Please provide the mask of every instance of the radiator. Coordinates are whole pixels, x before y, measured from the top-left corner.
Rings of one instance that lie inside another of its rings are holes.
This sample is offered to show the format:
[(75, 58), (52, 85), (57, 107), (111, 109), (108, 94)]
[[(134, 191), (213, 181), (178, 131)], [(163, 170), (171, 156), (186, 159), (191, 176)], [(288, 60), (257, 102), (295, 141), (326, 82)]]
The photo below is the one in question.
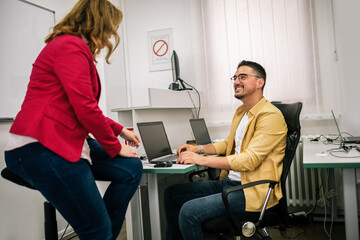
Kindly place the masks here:
[(316, 202), (316, 187), (318, 182), (317, 180), (318, 174), (316, 169), (307, 169), (303, 168), (303, 143), (301, 139), (300, 141), (287, 178), (286, 183), (287, 202), (288, 206), (299, 207), (307, 207), (314, 206)]

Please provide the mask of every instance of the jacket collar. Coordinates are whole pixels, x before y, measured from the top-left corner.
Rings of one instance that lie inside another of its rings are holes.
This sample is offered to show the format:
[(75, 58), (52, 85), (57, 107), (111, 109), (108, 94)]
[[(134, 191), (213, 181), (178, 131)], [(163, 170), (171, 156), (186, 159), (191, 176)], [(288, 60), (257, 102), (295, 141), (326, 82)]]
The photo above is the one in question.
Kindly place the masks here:
[[(262, 97), (259, 102), (248, 111), (248, 115), (249, 119), (255, 116), (256, 116), (266, 103), (268, 101), (263, 97)], [(236, 113), (238, 116), (239, 114), (241, 118), (245, 113), (245, 109), (244, 105), (242, 105), (237, 109)]]

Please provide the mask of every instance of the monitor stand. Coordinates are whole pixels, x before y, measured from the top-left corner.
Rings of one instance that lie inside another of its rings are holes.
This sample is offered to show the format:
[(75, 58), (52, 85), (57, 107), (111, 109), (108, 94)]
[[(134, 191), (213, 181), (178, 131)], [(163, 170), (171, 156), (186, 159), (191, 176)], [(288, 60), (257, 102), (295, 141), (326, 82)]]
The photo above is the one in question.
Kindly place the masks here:
[[(194, 90), (191, 88), (187, 88), (185, 85), (183, 80), (179, 78), (177, 81), (170, 84), (169, 87), (170, 90), (178, 91), (189, 90)], [(178, 82), (180, 83), (177, 83)]]
[(180, 86), (178, 83), (174, 82), (170, 84), (168, 88), (168, 89), (176, 91), (179, 91), (180, 89), (179, 90)]

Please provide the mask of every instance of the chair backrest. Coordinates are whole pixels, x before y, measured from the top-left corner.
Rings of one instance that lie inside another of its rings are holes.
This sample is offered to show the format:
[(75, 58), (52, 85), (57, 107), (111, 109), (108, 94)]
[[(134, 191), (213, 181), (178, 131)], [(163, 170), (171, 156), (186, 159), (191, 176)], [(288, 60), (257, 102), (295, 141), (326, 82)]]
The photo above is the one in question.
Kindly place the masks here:
[(300, 114), (302, 107), (302, 102), (290, 103), (290, 104), (278, 102), (272, 102), (272, 104), (278, 108), (282, 113), (284, 117), (287, 124), (288, 129), (287, 138), (287, 142), (284, 159), (283, 160), (283, 171), (281, 177), (281, 186), (283, 195), (283, 199), (280, 200), (281, 209), (282, 213), (281, 220), (285, 227), (287, 226), (287, 218), (288, 214), (287, 209), (287, 199), (285, 183), (287, 177), (293, 160), (295, 155), (296, 151), (300, 138), (300, 132), (301, 128), (300, 123)]
[(288, 129), (287, 138), (287, 144), (286, 149), (285, 156), (283, 160), (283, 172), (281, 178), (282, 185), (284, 183), (287, 177), (293, 159), (300, 139), (300, 132), (301, 128), (300, 123), (300, 114), (302, 107), (302, 102), (290, 103), (291, 104), (285, 103), (273, 102), (273, 105), (277, 107), (282, 113), (284, 117), (287, 124)]

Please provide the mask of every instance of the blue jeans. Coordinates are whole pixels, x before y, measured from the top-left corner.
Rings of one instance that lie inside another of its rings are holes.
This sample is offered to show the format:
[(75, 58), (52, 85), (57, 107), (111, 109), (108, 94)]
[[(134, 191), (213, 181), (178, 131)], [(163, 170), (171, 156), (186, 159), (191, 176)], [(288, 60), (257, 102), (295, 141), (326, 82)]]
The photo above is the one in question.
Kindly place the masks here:
[[(201, 226), (202, 222), (212, 218), (226, 214), (226, 210), (221, 195), (223, 189), (234, 186), (241, 185), (241, 182), (228, 180), (221, 181), (200, 181), (173, 185), (165, 189), (164, 198), (166, 221), (166, 239), (168, 240), (172, 239), (199, 240), (205, 239)], [(230, 205), (235, 211), (240, 213), (245, 211), (245, 199), (243, 191), (240, 191), (229, 194), (229, 201)]]
[[(5, 161), (8, 169), (21, 177), (35, 187), (61, 214), (72, 227), (81, 240), (115, 240), (120, 232), (124, 219), (127, 207), (129, 202), (136, 190), (141, 179), (142, 173), (142, 164), (140, 160), (136, 158), (127, 158), (119, 156), (112, 158), (108, 155), (98, 142), (92, 139), (88, 139), (92, 161), (92, 166), (85, 159), (81, 159), (77, 162), (70, 162), (45, 147), (39, 143), (31, 143), (19, 148), (5, 152)], [(111, 181), (102, 199), (96, 185), (95, 180)]]

